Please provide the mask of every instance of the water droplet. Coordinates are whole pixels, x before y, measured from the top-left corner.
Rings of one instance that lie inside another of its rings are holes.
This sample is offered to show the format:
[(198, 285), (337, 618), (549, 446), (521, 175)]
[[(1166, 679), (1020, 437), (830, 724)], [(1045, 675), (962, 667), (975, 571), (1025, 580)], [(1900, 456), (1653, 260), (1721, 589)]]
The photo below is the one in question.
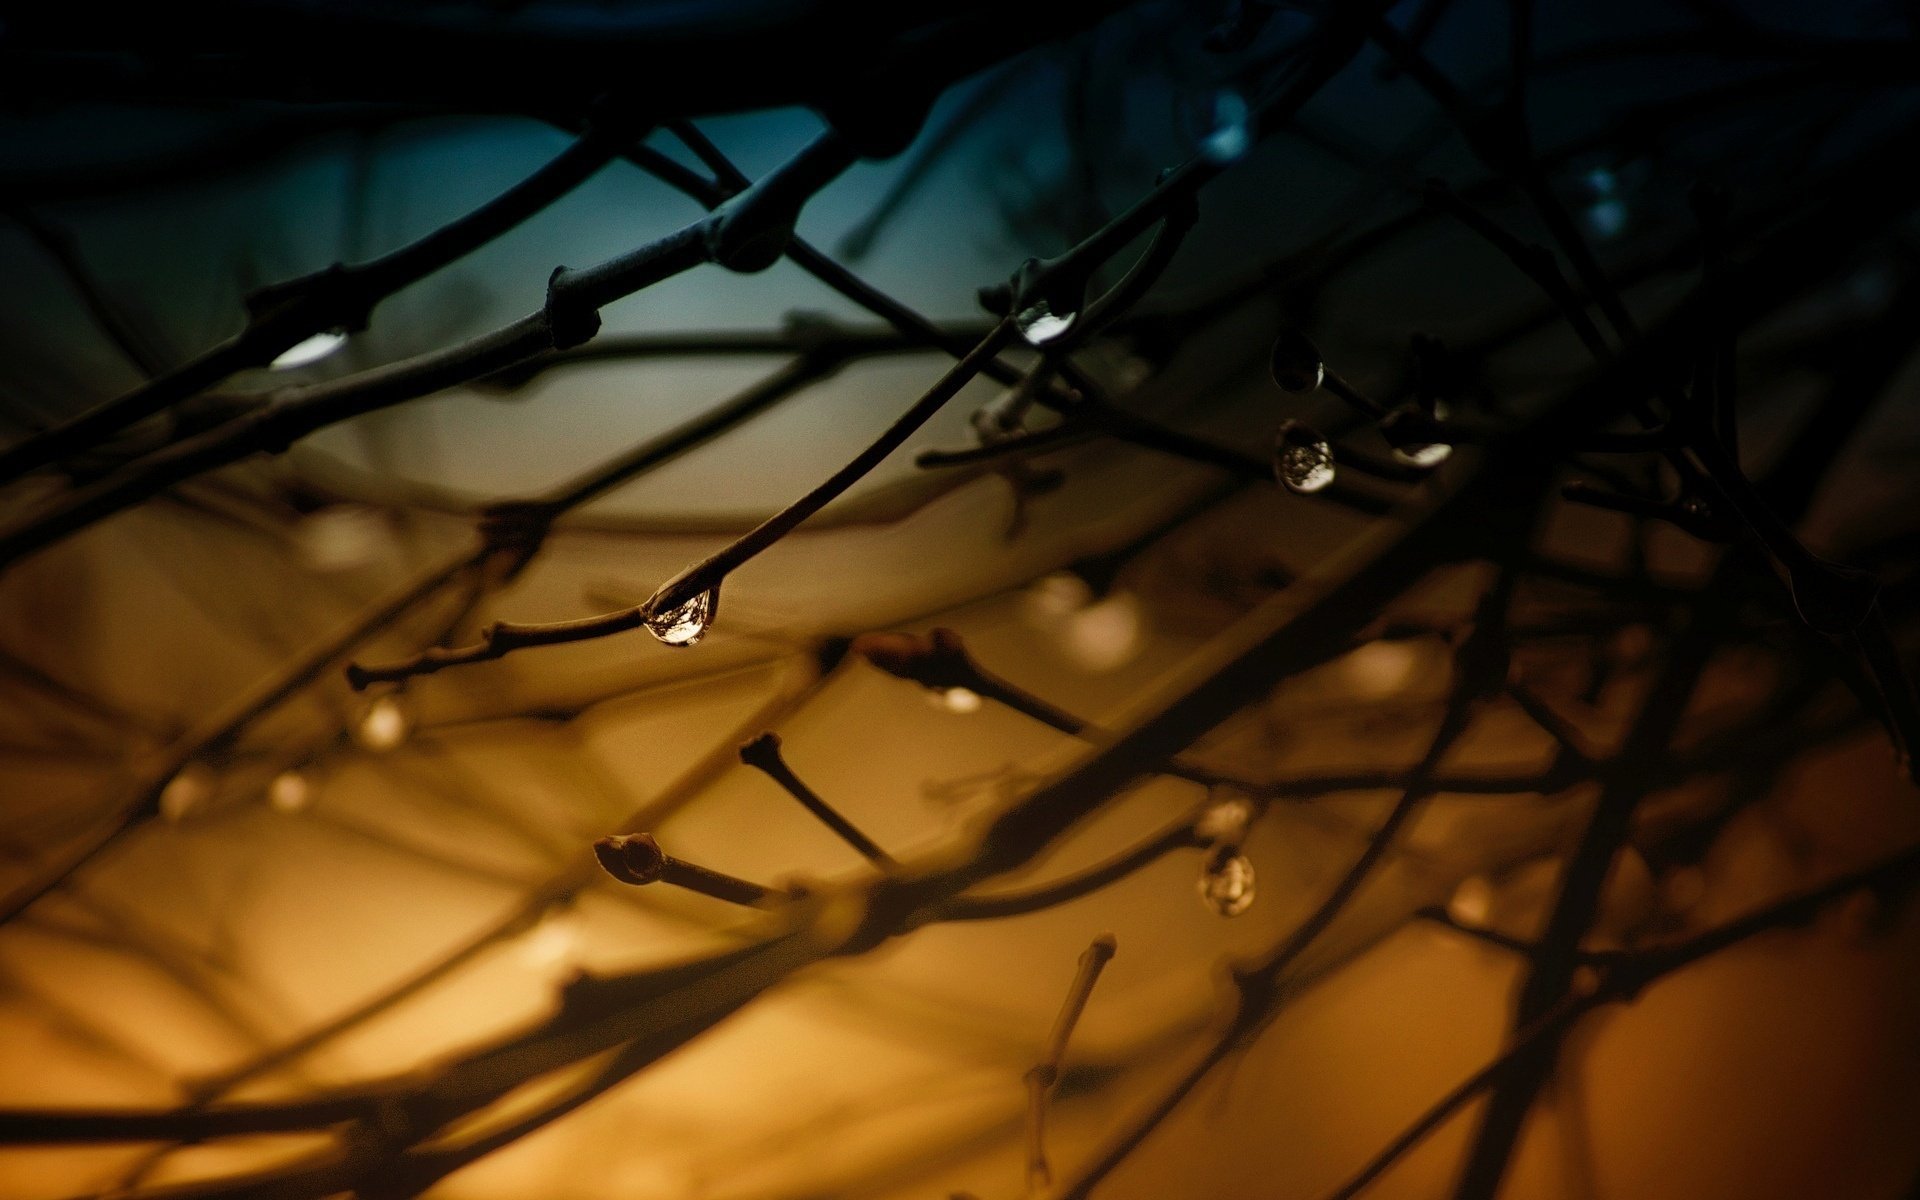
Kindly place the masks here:
[(290, 769), (280, 773), (273, 778), (268, 787), (268, 799), (272, 809), (289, 815), (306, 809), (311, 801), (312, 786), (306, 775), (298, 769)]
[(1627, 226), (1630, 214), (1627, 204), (1621, 195), (1618, 176), (1611, 168), (1595, 167), (1586, 173), (1584, 182), (1592, 200), (1584, 211), (1584, 219), (1590, 233), (1600, 239), (1610, 239), (1620, 234)]
[(295, 344), (270, 362), (269, 367), (274, 370), (288, 370), (308, 365), (331, 355), (347, 342), (347, 334), (342, 330), (336, 329), (316, 334)]
[(379, 511), (369, 506), (337, 503), (318, 509), (302, 519), (295, 528), (296, 542), (301, 559), (313, 570), (329, 573), (348, 571), (373, 564), (396, 549), (389, 526)]
[(1037, 628), (1050, 628), (1088, 606), (1093, 600), (1092, 588), (1080, 576), (1069, 571), (1058, 571), (1041, 578), (1028, 588), (1022, 598), (1021, 611), (1027, 622)]
[(711, 627), (717, 592), (716, 588), (700, 594), (678, 607), (648, 616), (645, 622), (648, 631), (662, 643), (672, 646), (690, 646), (699, 642)]
[(1233, 90), (1223, 90), (1215, 95), (1213, 107), (1214, 128), (1202, 139), (1201, 149), (1203, 156), (1213, 163), (1223, 165), (1237, 160), (1244, 156), (1252, 144), (1251, 112), (1246, 98)]
[(204, 763), (194, 762), (184, 766), (167, 782), (158, 799), (158, 809), (162, 818), (170, 823), (177, 823), (185, 819), (211, 799), (214, 789), (214, 774)]
[(1199, 892), (1203, 902), (1210, 910), (1223, 917), (1235, 917), (1247, 911), (1255, 900), (1255, 872), (1251, 861), (1244, 854), (1235, 854), (1211, 861), (1199, 881)]
[(1200, 816), (1194, 826), (1195, 834), (1206, 841), (1237, 844), (1244, 836), (1254, 816), (1254, 806), (1249, 799), (1239, 796), (1231, 796), (1210, 805)]
[(1451, 456), (1454, 447), (1444, 442), (1418, 445), (1397, 446), (1393, 448), (1392, 455), (1395, 460), (1405, 465), (1418, 468), (1433, 468), (1444, 462)]
[(1604, 240), (1618, 236), (1627, 227), (1629, 215), (1628, 209), (1624, 201), (1612, 198), (1596, 202), (1587, 209), (1585, 215), (1588, 227), (1595, 237)]
[(1473, 875), (1461, 881), (1448, 901), (1447, 911), (1452, 920), (1464, 927), (1482, 927), (1490, 917), (1494, 896), (1493, 883), (1485, 875)]
[(1070, 312), (1056, 314), (1044, 298), (1018, 313), (1015, 318), (1015, 324), (1022, 336), (1030, 343), (1037, 346), (1054, 340), (1065, 334), (1073, 325), (1078, 313)]
[(362, 748), (374, 752), (384, 752), (394, 750), (404, 743), (411, 732), (412, 718), (403, 701), (396, 695), (388, 694), (373, 699), (362, 712), (352, 731), (353, 738)]
[(962, 715), (977, 712), (981, 707), (983, 702), (979, 694), (965, 687), (950, 687), (931, 693), (934, 703), (948, 712)]
[(1073, 664), (1086, 671), (1103, 672), (1117, 669), (1137, 656), (1143, 637), (1143, 619), (1138, 599), (1129, 592), (1115, 592), (1104, 600), (1082, 608), (1067, 618), (1058, 638), (1058, 646)]
[(1289, 490), (1299, 494), (1311, 494), (1322, 490), (1332, 483), (1336, 475), (1331, 444), (1313, 428), (1300, 421), (1288, 420), (1282, 424), (1275, 440), (1273, 456), (1273, 468), (1276, 479)]
[(1419, 650), (1405, 641), (1375, 640), (1359, 647), (1341, 659), (1340, 678), (1355, 695), (1370, 699), (1384, 698), (1398, 693), (1411, 682), (1418, 666)]
[(1325, 374), (1324, 362), (1317, 348), (1301, 333), (1289, 330), (1283, 332), (1276, 338), (1270, 358), (1270, 371), (1275, 383), (1284, 391), (1301, 394), (1316, 390), (1324, 382)]

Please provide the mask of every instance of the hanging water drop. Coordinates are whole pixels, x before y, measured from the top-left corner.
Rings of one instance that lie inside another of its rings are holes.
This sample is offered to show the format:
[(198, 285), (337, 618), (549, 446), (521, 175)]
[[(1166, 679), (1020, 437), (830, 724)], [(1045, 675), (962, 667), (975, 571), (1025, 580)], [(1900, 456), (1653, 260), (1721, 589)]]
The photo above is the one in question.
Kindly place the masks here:
[[(1403, 465), (1424, 469), (1431, 469), (1445, 462), (1453, 452), (1452, 444), (1438, 442), (1430, 443), (1407, 441), (1398, 441), (1391, 449), (1392, 458)], [(1382, 430), (1396, 428), (1396, 418), (1405, 417), (1418, 428), (1433, 429), (1436, 423), (1445, 421), (1450, 416), (1448, 406), (1442, 401), (1434, 398), (1423, 415), (1412, 406), (1389, 418)]]
[(1299, 494), (1311, 494), (1322, 490), (1332, 483), (1336, 475), (1331, 444), (1313, 428), (1301, 421), (1289, 420), (1281, 425), (1275, 440), (1273, 455), (1273, 469), (1276, 480), (1289, 490)]
[(292, 346), (270, 362), (269, 368), (273, 370), (288, 370), (308, 365), (331, 355), (346, 343), (347, 335), (344, 330), (335, 329), (316, 334)]
[(214, 773), (203, 763), (193, 762), (186, 765), (168, 781), (158, 797), (158, 810), (161, 817), (169, 823), (177, 823), (185, 819), (211, 799), (214, 788)]
[(1393, 447), (1392, 457), (1401, 464), (1417, 468), (1428, 469), (1436, 467), (1443, 463), (1451, 456), (1454, 447), (1444, 442)]
[(1214, 96), (1213, 115), (1214, 127), (1201, 142), (1202, 155), (1212, 163), (1223, 166), (1244, 156), (1252, 144), (1251, 111), (1246, 99), (1236, 91), (1224, 90)]
[(1296, 331), (1289, 330), (1281, 333), (1276, 339), (1271, 353), (1270, 372), (1277, 386), (1290, 393), (1301, 394), (1314, 391), (1323, 384), (1325, 376), (1324, 362), (1316, 347), (1303, 335)]
[(272, 808), (281, 813), (292, 814), (304, 810), (311, 801), (311, 785), (306, 775), (298, 769), (288, 769), (275, 776), (268, 786), (268, 800)]
[(1589, 231), (1594, 237), (1604, 240), (1618, 236), (1626, 227), (1630, 216), (1627, 204), (1621, 195), (1618, 175), (1608, 167), (1595, 167), (1587, 172), (1584, 182), (1592, 199), (1583, 216)]
[(1021, 603), (1022, 617), (1036, 629), (1050, 629), (1095, 602), (1093, 589), (1081, 576), (1069, 571), (1058, 571), (1043, 577), (1030, 586), (1023, 595)]
[(405, 704), (397, 695), (389, 694), (372, 699), (352, 728), (352, 737), (362, 748), (376, 753), (394, 750), (404, 743), (411, 732), (412, 718)]
[(1237, 845), (1244, 836), (1255, 814), (1253, 803), (1245, 797), (1234, 795), (1211, 804), (1195, 822), (1194, 830), (1198, 837), (1210, 843), (1227, 843)]
[(1015, 323), (1018, 330), (1029, 343), (1038, 346), (1057, 339), (1066, 333), (1073, 325), (1077, 317), (1075, 312), (1056, 313), (1045, 299), (1041, 299), (1016, 314)]
[(656, 639), (669, 646), (690, 646), (699, 642), (711, 627), (717, 594), (715, 589), (699, 594), (678, 607), (648, 615), (645, 621), (646, 628)]
[(937, 690), (929, 694), (934, 704), (948, 712), (964, 715), (976, 712), (981, 708), (983, 701), (981, 696), (971, 689), (956, 686)]
[(1219, 916), (1231, 918), (1242, 914), (1251, 907), (1255, 898), (1255, 874), (1253, 864), (1245, 855), (1236, 853), (1226, 856), (1215, 855), (1199, 879), (1199, 893), (1204, 904)]
[(1478, 928), (1484, 925), (1491, 914), (1494, 897), (1493, 883), (1485, 875), (1472, 875), (1461, 881), (1452, 894), (1447, 904), (1447, 913), (1455, 923), (1468, 928)]

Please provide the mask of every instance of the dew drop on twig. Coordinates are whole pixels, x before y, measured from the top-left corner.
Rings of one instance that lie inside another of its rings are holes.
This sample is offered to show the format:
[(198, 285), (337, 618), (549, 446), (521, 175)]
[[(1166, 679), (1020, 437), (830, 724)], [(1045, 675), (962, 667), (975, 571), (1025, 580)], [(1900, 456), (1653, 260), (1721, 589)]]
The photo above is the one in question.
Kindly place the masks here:
[(1277, 337), (1271, 352), (1270, 372), (1277, 386), (1290, 393), (1300, 394), (1313, 391), (1320, 387), (1325, 377), (1324, 362), (1317, 348), (1302, 334), (1296, 331), (1284, 331)]
[(288, 370), (308, 365), (327, 357), (339, 350), (347, 342), (347, 334), (342, 330), (335, 329), (316, 334), (293, 345), (270, 362), (269, 367), (273, 370)]
[(1056, 313), (1043, 298), (1015, 315), (1015, 326), (1029, 343), (1038, 346), (1059, 338), (1071, 328), (1077, 318), (1077, 312)]
[(191, 762), (184, 766), (165, 785), (158, 798), (158, 809), (162, 818), (170, 823), (177, 823), (187, 818), (211, 799), (214, 788), (213, 771), (203, 763)]
[(374, 698), (361, 713), (352, 730), (353, 739), (364, 749), (376, 752), (384, 752), (396, 749), (406, 741), (412, 730), (412, 717), (403, 701), (398, 696), (389, 694)]
[(646, 628), (658, 641), (671, 646), (691, 646), (700, 641), (711, 627), (717, 590), (709, 590), (698, 595), (678, 607), (647, 616), (645, 623)]
[(1418, 444), (1393, 447), (1392, 455), (1395, 460), (1405, 465), (1420, 468), (1432, 468), (1444, 463), (1451, 455), (1454, 449), (1451, 445), (1443, 443)]
[(1273, 455), (1273, 469), (1276, 480), (1289, 490), (1299, 494), (1311, 494), (1322, 490), (1332, 483), (1336, 475), (1332, 449), (1328, 441), (1313, 428), (1301, 421), (1289, 420), (1282, 424), (1275, 439)]
[(311, 801), (312, 785), (305, 773), (297, 769), (288, 769), (277, 774), (269, 783), (267, 794), (269, 803), (274, 810), (286, 814), (298, 813), (308, 807)]
[(1240, 915), (1250, 908), (1255, 898), (1255, 871), (1252, 863), (1243, 853), (1212, 859), (1199, 879), (1199, 893), (1204, 904), (1219, 916), (1232, 917)]
[(931, 700), (938, 707), (949, 712), (963, 715), (977, 712), (982, 706), (982, 697), (976, 692), (968, 688), (955, 686), (946, 688), (930, 693)]
[(1213, 164), (1222, 165), (1236, 161), (1246, 154), (1252, 143), (1251, 110), (1245, 97), (1233, 90), (1222, 90), (1214, 96), (1213, 113), (1214, 128), (1201, 141), (1202, 154)]

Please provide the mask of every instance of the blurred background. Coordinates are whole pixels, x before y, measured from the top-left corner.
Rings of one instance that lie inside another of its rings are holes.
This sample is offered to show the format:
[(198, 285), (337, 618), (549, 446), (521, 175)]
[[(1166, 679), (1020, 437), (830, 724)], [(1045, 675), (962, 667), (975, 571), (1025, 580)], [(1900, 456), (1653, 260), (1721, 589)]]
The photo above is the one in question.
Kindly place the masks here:
[[(988, 5), (988, 38), (897, 153), (864, 158), (805, 205), (804, 244), (970, 345), (993, 323), (977, 292), (1088, 237), (1194, 155), (1223, 164), (1168, 270), (1127, 317), (1071, 351), (1074, 367), (1148, 431), (1129, 440), (1038, 407), (1027, 424), (1073, 435), (942, 466), (921, 456), (991, 445), (1008, 386), (979, 378), (842, 498), (732, 576), (710, 633), (683, 649), (636, 630), (354, 690), (341, 669), (474, 642), (489, 621), (560, 621), (629, 606), (841, 467), (951, 365), (789, 257), (756, 274), (703, 266), (604, 307), (597, 339), (200, 473), (0, 568), (0, 1195), (596, 1197), (1328, 1196), (1524, 1031), (1548, 979), (1577, 1000), (1630, 964), (1860, 869), (1885, 869), (1570, 1019), (1503, 1146), (1481, 1087), (1361, 1183), (1371, 1197), (1903, 1197), (1920, 1188), (1920, 935), (1903, 888), (1920, 821), (1897, 745), (1914, 563), (1913, 14), (1903, 5), (1400, 3), (1380, 18), (1477, 106), (1509, 96), (1511, 31), (1522, 22), (1535, 193), (1477, 153), (1407, 66), (1364, 37), (1292, 120), (1263, 131), (1251, 111), (1322, 51), (1332, 6), (1076, 5), (1033, 30)], [(0, 490), (5, 531), (226, 421), (491, 330), (541, 306), (553, 268), (604, 261), (702, 216), (667, 165), (708, 179), (715, 151), (757, 179), (881, 90), (825, 100), (836, 67), (962, 35), (938, 12), (860, 22), (856, 5), (446, 4), (406, 14), (533, 65), (496, 96), (481, 69), (354, 49), (391, 31), (356, 5), (189, 6), (170, 36), (109, 6), (7, 6), (0, 29), (0, 412), (13, 447), (236, 336), (257, 288), (385, 254), (484, 204), (571, 145), (572, 98), (526, 99), (583, 40), (617, 48), (693, 27), (684, 106), (648, 96), (664, 127), (514, 228), (380, 302), (366, 326), (308, 340)], [(865, 896), (875, 870), (736, 750), (771, 729), (795, 773), (899, 861), (938, 863), (1090, 751), (989, 687), (923, 687), (869, 662), (860, 634), (954, 629), (992, 684), (1123, 733), (1197, 693), (1219, 714), (1173, 772), (1142, 775), (966, 894), (1016, 894), (1153, 844), (1103, 885), (1026, 910), (917, 921), (879, 945), (800, 964), (665, 1055), (623, 1059), (681, 1010), (664, 967), (759, 951), (793, 919), (667, 885), (625, 886), (593, 862), (595, 838), (647, 830), (673, 856), (766, 886)], [(1874, 629), (1810, 629), (1776, 579), (1793, 558), (1640, 442), (1470, 445), (1471, 434), (1597, 404), (1585, 427), (1624, 435), (1632, 404), (1543, 290), (1425, 183), (1437, 177), (1480, 219), (1551, 252), (1616, 351), (1738, 413), (1731, 454), (1800, 545), (1879, 579)], [(475, 540), (501, 502), (552, 496), (791, 368), (822, 342), (854, 348), (765, 407), (571, 505), (521, 561)], [(1512, 536), (1411, 560), (1288, 660), (1220, 683), (1223, 664), (1292, 621), (1395, 529), (1434, 545), (1513, 522)], [(1045, 1122), (1051, 1185), (1029, 1179), (1027, 1083), (1091, 939), (1118, 941), (1071, 1037)], [(1281, 486), (1268, 465), (1283, 421), (1337, 442), (1334, 487)], [(1383, 438), (1364, 397), (1462, 425), (1452, 456)], [(1232, 966), (1268, 962), (1337, 898), (1242, 1029)], [(580, 980), (647, 980), (617, 1038), (582, 1017)], [(1328, 387), (1282, 390), (1274, 347), (1304, 333)], [(1541, 202), (1545, 195), (1634, 318), (1623, 333)], [(478, 1076), (480, 1098), (422, 1126), (414, 1099)], [(1579, 478), (1635, 503), (1575, 504), (1559, 488)], [(1573, 862), (1604, 875), (1586, 907), (1568, 900)], [(787, 41), (784, 75), (733, 42)], [(238, 1130), (217, 1118), (253, 1104), (282, 1116)], [(1730, 214), (1702, 232), (1703, 184)], [(195, 58), (205, 22), (237, 39)], [(1467, 677), (1491, 637), (1497, 679)], [(1222, 1046), (1162, 1117), (1154, 1106)], [(77, 1136), (84, 1113), (128, 1120)]]

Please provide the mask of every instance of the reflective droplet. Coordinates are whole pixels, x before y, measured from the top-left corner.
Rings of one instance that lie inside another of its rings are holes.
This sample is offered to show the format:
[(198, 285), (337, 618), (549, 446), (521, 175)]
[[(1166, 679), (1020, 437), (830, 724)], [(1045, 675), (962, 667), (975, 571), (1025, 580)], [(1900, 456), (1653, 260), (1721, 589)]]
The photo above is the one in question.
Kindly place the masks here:
[(364, 749), (374, 752), (386, 752), (397, 748), (405, 742), (411, 732), (412, 719), (404, 702), (397, 695), (389, 694), (374, 698), (361, 713), (352, 730), (353, 739)]
[(691, 646), (700, 641), (711, 627), (717, 590), (710, 590), (698, 595), (676, 608), (651, 615), (645, 620), (646, 628), (656, 639), (669, 646)]
[(1271, 353), (1270, 370), (1275, 383), (1284, 391), (1299, 394), (1313, 391), (1321, 386), (1325, 377), (1325, 367), (1319, 351), (1305, 336), (1297, 331), (1289, 330), (1281, 333), (1276, 339)]
[(1251, 112), (1246, 99), (1236, 91), (1224, 90), (1214, 96), (1213, 114), (1214, 128), (1202, 139), (1201, 148), (1202, 155), (1213, 163), (1223, 165), (1237, 160), (1244, 156), (1252, 144)]
[(1447, 910), (1449, 917), (1458, 924), (1469, 927), (1479, 927), (1485, 924), (1490, 916), (1494, 895), (1493, 883), (1484, 875), (1473, 875), (1461, 881), (1448, 901)]
[(1236, 854), (1211, 863), (1199, 879), (1199, 894), (1208, 908), (1222, 917), (1234, 917), (1242, 914), (1250, 908), (1255, 898), (1255, 874), (1253, 865), (1245, 855)]
[(339, 504), (322, 507), (301, 519), (294, 531), (301, 559), (312, 569), (323, 572), (342, 572), (369, 565), (386, 556), (394, 547), (390, 528), (378, 510), (364, 505)]
[(1419, 650), (1405, 641), (1376, 640), (1358, 647), (1341, 660), (1340, 677), (1350, 691), (1361, 698), (1376, 699), (1396, 694), (1411, 682), (1418, 666)]
[(1583, 213), (1589, 233), (1603, 240), (1617, 236), (1626, 228), (1630, 214), (1626, 203), (1620, 194), (1619, 181), (1615, 171), (1606, 167), (1596, 167), (1587, 172), (1584, 182), (1592, 199)]
[(1028, 342), (1037, 346), (1059, 338), (1072, 327), (1077, 317), (1075, 312), (1055, 313), (1045, 300), (1041, 300), (1016, 314), (1015, 323), (1018, 330)]
[(279, 812), (289, 814), (297, 813), (307, 808), (311, 800), (311, 784), (304, 772), (293, 768), (277, 774), (269, 784), (267, 795), (271, 807)]
[(178, 823), (206, 804), (212, 797), (214, 789), (214, 773), (204, 763), (194, 762), (186, 765), (167, 782), (158, 799), (158, 809), (162, 818), (170, 823)]
[(1198, 837), (1209, 842), (1238, 843), (1244, 836), (1254, 816), (1254, 805), (1244, 796), (1230, 796), (1208, 806), (1195, 823), (1194, 830)]
[(1030, 586), (1022, 596), (1021, 613), (1028, 623), (1038, 628), (1050, 628), (1088, 606), (1093, 600), (1092, 588), (1080, 576), (1067, 570), (1046, 575)]
[(1006, 440), (1021, 431), (1025, 405), (1013, 389), (1009, 389), (971, 415), (970, 423), (982, 445), (992, 445)]
[(287, 370), (311, 364), (331, 355), (347, 342), (347, 333), (337, 329), (316, 334), (294, 345), (272, 360), (268, 367), (274, 370)]
[(1392, 455), (1395, 460), (1405, 465), (1420, 468), (1431, 468), (1436, 467), (1447, 460), (1453, 452), (1453, 446), (1443, 443), (1432, 443), (1419, 445), (1397, 446), (1393, 448)]
[(979, 694), (965, 687), (949, 687), (930, 694), (935, 704), (949, 712), (962, 715), (976, 712), (981, 708), (983, 701)]
[(1100, 672), (1115, 670), (1136, 658), (1143, 640), (1143, 619), (1138, 599), (1129, 592), (1116, 592), (1100, 602), (1084, 607), (1067, 618), (1059, 633), (1058, 645), (1068, 659), (1083, 671)]
[(1274, 442), (1273, 467), (1276, 480), (1289, 490), (1299, 494), (1311, 494), (1324, 489), (1333, 482), (1336, 472), (1330, 443), (1313, 428), (1300, 421), (1288, 420), (1282, 424)]

